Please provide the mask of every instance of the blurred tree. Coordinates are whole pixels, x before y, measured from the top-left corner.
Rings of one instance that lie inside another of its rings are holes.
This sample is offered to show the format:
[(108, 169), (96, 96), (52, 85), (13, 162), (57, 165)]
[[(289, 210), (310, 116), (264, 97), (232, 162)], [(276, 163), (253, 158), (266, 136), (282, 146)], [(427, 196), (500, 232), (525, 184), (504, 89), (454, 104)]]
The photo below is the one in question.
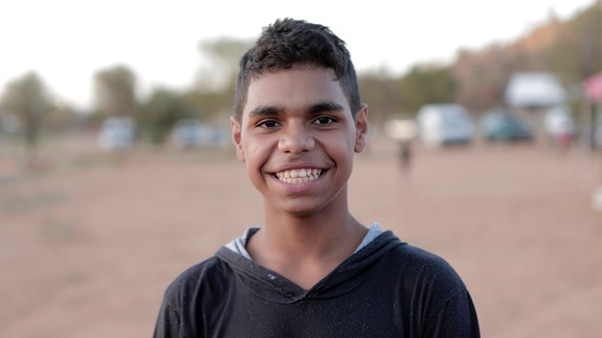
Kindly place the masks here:
[(153, 92), (147, 102), (143, 104), (137, 115), (137, 121), (144, 133), (146, 133), (153, 144), (160, 144), (164, 143), (171, 129), (177, 120), (184, 118), (193, 118), (197, 117), (193, 108), (175, 92), (164, 89), (158, 89)]
[(384, 71), (380, 72), (368, 73), (358, 75), (358, 81), (363, 102), (367, 102), (369, 107), (369, 112), (368, 116), (372, 124), (378, 127), (382, 127), (388, 116), (399, 113), (403, 111), (402, 100), (402, 93), (400, 89), (400, 83), (398, 79), (387, 75)]
[(232, 113), (233, 99), (240, 58), (251, 47), (253, 42), (249, 40), (241, 40), (229, 38), (219, 38), (219, 39), (201, 42), (199, 46), (201, 57), (201, 65), (198, 73), (195, 87), (184, 95), (184, 100), (193, 106), (203, 120), (210, 120)]
[(74, 111), (72, 107), (67, 104), (55, 101), (49, 108), (44, 120), (44, 126), (48, 128), (51, 132), (59, 132), (65, 130), (74, 124), (77, 120), (76, 112)]
[(194, 108), (197, 113), (199, 118), (204, 121), (220, 120), (224, 120), (224, 114), (232, 114), (233, 98), (233, 88), (220, 91), (193, 90), (186, 93), (181, 97), (185, 102)]
[(4, 108), (18, 116), (24, 132), (26, 164), (30, 165), (35, 164), (37, 157), (37, 150), (39, 135), (44, 116), (49, 112), (51, 105), (51, 99), (46, 87), (40, 78), (34, 72), (30, 72), (8, 84), (5, 91), (0, 99), (0, 103)]
[(122, 116), (133, 115), (137, 109), (138, 103), (136, 96), (136, 79), (134, 73), (128, 68), (124, 66), (114, 66), (114, 67), (99, 71), (95, 75), (95, 82), (96, 108), (98, 112), (105, 116)]
[(201, 59), (202, 63), (197, 83), (198, 90), (207, 91), (211, 91), (227, 89), (233, 91), (235, 84), (240, 60), (243, 55), (252, 45), (253, 41), (244, 40), (229, 38), (221, 38), (213, 40), (205, 41), (200, 43)]
[(431, 103), (452, 102), (454, 99), (456, 84), (449, 67), (441, 66), (416, 66), (411, 69), (409, 73), (402, 77), (400, 81), (400, 89), (403, 100), (403, 105), (406, 111), (415, 112), (424, 104)]

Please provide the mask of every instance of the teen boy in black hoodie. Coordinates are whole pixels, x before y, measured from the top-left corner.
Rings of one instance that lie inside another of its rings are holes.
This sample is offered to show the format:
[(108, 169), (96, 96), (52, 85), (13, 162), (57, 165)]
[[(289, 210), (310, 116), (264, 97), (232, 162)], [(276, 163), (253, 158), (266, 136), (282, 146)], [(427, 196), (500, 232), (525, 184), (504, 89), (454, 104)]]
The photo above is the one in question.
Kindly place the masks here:
[(463, 282), (450, 265), (435, 255), (400, 241), (392, 232), (383, 230), (377, 223), (365, 227), (353, 217), (348, 207), (347, 185), (352, 171), (354, 155), (365, 148), (368, 127), (367, 106), (361, 103), (355, 70), (344, 42), (324, 26), (287, 18), (276, 21), (264, 29), (255, 46), (242, 57), (235, 98), (235, 113), (231, 120), (233, 139), (238, 157), (244, 164), (250, 180), (263, 197), (266, 224), (259, 228), (249, 228), (243, 236), (224, 246), (212, 257), (188, 269), (175, 279), (166, 291), (154, 333), (155, 337), (470, 337), (479, 337), (478, 319), (471, 298)]

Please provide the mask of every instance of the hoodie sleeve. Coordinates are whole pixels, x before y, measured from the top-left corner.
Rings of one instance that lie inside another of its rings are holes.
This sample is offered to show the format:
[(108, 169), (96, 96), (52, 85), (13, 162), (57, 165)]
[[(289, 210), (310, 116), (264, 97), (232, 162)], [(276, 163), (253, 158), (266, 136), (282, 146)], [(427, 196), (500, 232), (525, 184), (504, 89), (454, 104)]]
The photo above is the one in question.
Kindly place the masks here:
[(461, 290), (445, 301), (441, 308), (426, 321), (425, 333), (425, 337), (461, 337), (480, 338), (480, 330), (476, 312), (471, 296), (467, 290)]
[(172, 302), (176, 299), (168, 297), (172, 294), (166, 291), (162, 304), (160, 308), (153, 335), (154, 338), (182, 338), (186, 336), (181, 332), (180, 317), (177, 307)]

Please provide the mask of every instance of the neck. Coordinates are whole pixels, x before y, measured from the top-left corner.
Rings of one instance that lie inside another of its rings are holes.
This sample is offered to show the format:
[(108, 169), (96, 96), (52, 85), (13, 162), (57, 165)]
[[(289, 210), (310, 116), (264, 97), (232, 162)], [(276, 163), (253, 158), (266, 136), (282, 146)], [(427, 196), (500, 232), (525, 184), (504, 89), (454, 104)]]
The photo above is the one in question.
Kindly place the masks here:
[(354, 250), (357, 243), (351, 240), (361, 235), (360, 242), (365, 232), (365, 227), (360, 224), (352, 215), (348, 214), (337, 220), (323, 218), (310, 221), (299, 221), (299, 220), (269, 224), (265, 226), (264, 238), (267, 244), (274, 250), (293, 257), (307, 257), (310, 255), (322, 256), (338, 249), (349, 246)]
[(249, 240), (247, 249), (254, 261), (259, 264), (280, 274), (305, 289), (309, 289), (339, 265), (347, 258), (351, 256), (368, 230), (348, 213), (345, 218), (334, 221), (330, 220), (294, 221), (290, 220), (279, 224), (275, 223), (269, 223)]

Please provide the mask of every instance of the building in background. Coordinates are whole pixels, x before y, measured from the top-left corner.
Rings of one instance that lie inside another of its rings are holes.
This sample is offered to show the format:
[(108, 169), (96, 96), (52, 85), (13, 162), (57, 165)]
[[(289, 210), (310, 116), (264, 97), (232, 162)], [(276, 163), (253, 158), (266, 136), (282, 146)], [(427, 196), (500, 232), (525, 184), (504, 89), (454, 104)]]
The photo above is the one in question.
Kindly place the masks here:
[[(511, 76), (506, 87), (505, 94), (505, 104), (528, 123), (533, 131), (535, 140), (539, 142), (545, 142), (553, 139), (555, 130), (549, 130), (551, 125), (555, 126), (556, 124), (550, 122), (557, 116), (558, 112), (568, 113), (562, 119), (569, 121), (568, 124), (574, 125), (573, 121), (573, 117), (567, 104), (566, 92), (556, 74), (552, 72), (517, 72)], [(574, 134), (574, 128), (571, 128), (571, 135)], [(550, 115), (554, 114), (553, 118)]]

